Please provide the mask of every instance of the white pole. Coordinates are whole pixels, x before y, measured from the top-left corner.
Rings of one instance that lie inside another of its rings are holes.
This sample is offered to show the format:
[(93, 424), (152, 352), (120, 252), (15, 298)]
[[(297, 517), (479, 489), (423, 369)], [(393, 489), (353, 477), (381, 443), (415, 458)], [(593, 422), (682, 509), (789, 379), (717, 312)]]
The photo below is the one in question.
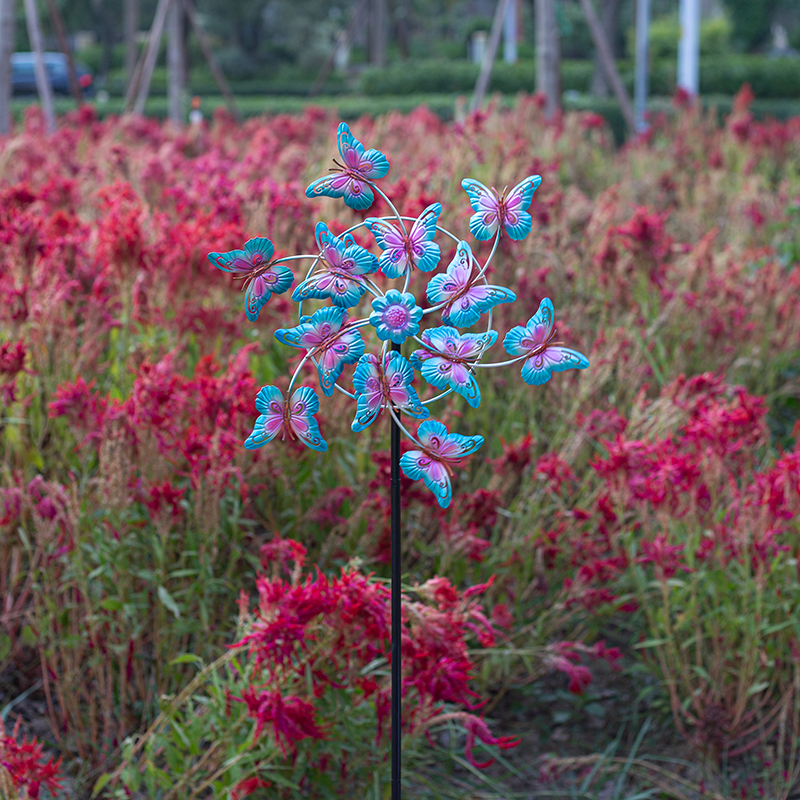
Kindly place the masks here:
[(634, 98), (634, 115), (636, 131), (641, 132), (646, 131), (648, 126), (645, 120), (646, 104), (648, 92), (648, 46), (649, 30), (650, 0), (637, 0), (636, 11), (635, 77)]
[(37, 8), (35, 0), (25, 0), (24, 6), (30, 42), (35, 55), (34, 66), (37, 89), (43, 109), (47, 129), (50, 134), (55, 131), (55, 122), (52, 89), (44, 60), (44, 54), (39, 25)]
[(15, 0), (0, 0), (0, 134), (8, 134), (11, 129), (11, 102), (12, 90), (11, 57), (14, 48), (15, 20)]
[(518, 13), (517, 0), (513, 0), (507, 5), (503, 24), (504, 46), (504, 62), (511, 64), (516, 63), (518, 57), (517, 48), (517, 17)]
[(699, 90), (700, 0), (680, 0), (679, 14), (680, 30), (680, 35), (678, 51), (677, 85), (693, 96), (698, 96)]

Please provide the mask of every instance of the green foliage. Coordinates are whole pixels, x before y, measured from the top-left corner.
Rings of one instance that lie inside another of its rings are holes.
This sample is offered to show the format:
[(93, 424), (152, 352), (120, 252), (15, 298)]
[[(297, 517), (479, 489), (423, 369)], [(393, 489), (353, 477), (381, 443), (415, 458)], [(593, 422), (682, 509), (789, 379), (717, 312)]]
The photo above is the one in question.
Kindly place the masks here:
[[(795, 60), (787, 59), (771, 59), (764, 56), (732, 55), (707, 55), (700, 60), (700, 90), (703, 95), (734, 95), (744, 83), (750, 83), (757, 99), (792, 98), (800, 97), (800, 71)], [(361, 76), (360, 89), (366, 96), (407, 95), (418, 93), (473, 92), (479, 67), (466, 61), (426, 60), (391, 66), (384, 69), (368, 68)], [(513, 65), (497, 62), (493, 69), (490, 90), (511, 94), (522, 91), (531, 92), (535, 87), (535, 62), (521, 60)], [(588, 93), (594, 68), (592, 61), (562, 60), (561, 65), (562, 89)], [(675, 92), (677, 63), (673, 57), (653, 61), (650, 74), (650, 95), (669, 96)], [(618, 64), (623, 82), (631, 92), (633, 87), (633, 63), (621, 60)]]
[[(648, 50), (651, 59), (676, 58), (680, 31), (679, 19), (676, 13), (659, 17), (652, 21), (649, 29)], [(728, 16), (723, 16), (702, 20), (700, 28), (700, 56), (721, 56), (730, 52), (732, 26)], [(635, 51), (635, 29), (630, 27), (627, 32), (627, 48), (629, 55)]]
[(733, 23), (733, 36), (735, 44), (741, 49), (749, 52), (763, 44), (769, 36), (772, 16), (778, 5), (778, 0), (723, 0)]

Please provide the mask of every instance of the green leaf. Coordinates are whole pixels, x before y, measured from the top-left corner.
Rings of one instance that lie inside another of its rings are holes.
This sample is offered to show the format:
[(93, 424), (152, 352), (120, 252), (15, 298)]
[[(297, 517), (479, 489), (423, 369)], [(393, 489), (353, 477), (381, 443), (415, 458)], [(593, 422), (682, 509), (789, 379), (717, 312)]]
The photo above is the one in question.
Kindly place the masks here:
[(747, 694), (748, 697), (761, 692), (768, 688), (770, 684), (766, 681), (755, 684), (748, 689)]
[(772, 634), (792, 625), (794, 621), (790, 619), (783, 622), (772, 625), (768, 627), (763, 630), (763, 634), (766, 635)]
[(194, 654), (190, 653), (184, 653), (169, 662), (169, 665), (175, 665), (185, 663), (196, 663), (202, 667), (203, 665), (203, 660), (198, 656)]
[(644, 641), (633, 645), (633, 649), (643, 649), (655, 647), (663, 645), (669, 642), (669, 638), (662, 638), (658, 639), (647, 639)]
[(30, 625), (25, 625), (21, 631), (21, 638), (23, 643), (27, 646), (32, 647), (38, 644), (38, 638)]
[(102, 775), (101, 775), (95, 783), (93, 788), (91, 797), (93, 798), (97, 797), (102, 790), (110, 781), (113, 774), (107, 773)]
[(3, 661), (7, 657), (11, 650), (11, 640), (9, 636), (3, 633), (0, 633), (0, 661)]
[(180, 610), (177, 603), (164, 586), (158, 586), (158, 597), (163, 604), (176, 618), (180, 618)]
[(123, 603), (117, 599), (108, 598), (101, 602), (100, 607), (107, 611), (121, 611), (123, 608)]

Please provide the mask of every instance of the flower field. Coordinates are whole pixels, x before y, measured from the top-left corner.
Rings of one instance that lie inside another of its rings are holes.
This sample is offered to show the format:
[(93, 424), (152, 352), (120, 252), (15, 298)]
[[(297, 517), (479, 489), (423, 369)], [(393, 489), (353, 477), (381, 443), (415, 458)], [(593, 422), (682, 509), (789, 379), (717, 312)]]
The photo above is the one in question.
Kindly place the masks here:
[[(556, 374), (543, 386), (526, 386), (515, 369), (482, 370), (478, 408), (456, 394), (431, 412), (451, 429), (485, 436), (484, 448), (454, 471), (452, 503), (444, 510), (421, 482), (403, 479), (404, 792), (415, 798), (790, 798), (800, 776), (800, 120), (755, 122), (744, 89), (724, 123), (681, 104), (620, 150), (599, 116), (575, 112), (547, 124), (536, 96), (447, 125), (425, 109), (353, 122), (353, 134), (391, 159), (382, 188), (410, 218), (440, 201), (442, 225), (462, 236), (483, 259), (491, 246), (469, 236), (470, 205), (461, 178), (501, 187), (538, 173), (531, 234), (521, 242), (502, 237), (489, 278), (514, 290), (517, 301), (494, 308), (493, 326), (502, 334), (530, 319), (546, 296), (554, 302), (560, 337), (589, 358), (589, 368)], [(275, 341), (275, 331), (298, 323), (290, 293), (273, 296), (254, 323), (245, 316), (239, 286), (206, 258), (269, 236), (279, 256), (315, 251), (314, 226), (323, 219), (334, 235), (389, 208), (380, 197), (369, 211), (353, 211), (338, 200), (305, 198), (306, 185), (329, 168), (338, 118), (324, 109), (237, 124), (220, 112), (205, 128), (177, 132), (151, 119), (99, 120), (88, 107), (65, 117), (52, 137), (35, 109), (0, 147), (0, 719), (0, 792), (10, 797), (273, 798), (389, 798), (389, 442), (387, 417), (353, 434), (354, 402), (340, 394), (322, 398), (318, 420), (329, 449), (319, 454), (292, 440), (248, 451), (259, 387), (275, 383), (284, 393), (303, 352)], [(413, 273), (409, 290), (423, 298), (429, 276)], [(373, 237), (361, 227), (355, 241), (379, 256)], [(305, 363), (300, 383), (317, 388), (317, 369)], [(441, 269), (457, 249), (443, 239)], [(420, 398), (434, 392), (417, 374)]]

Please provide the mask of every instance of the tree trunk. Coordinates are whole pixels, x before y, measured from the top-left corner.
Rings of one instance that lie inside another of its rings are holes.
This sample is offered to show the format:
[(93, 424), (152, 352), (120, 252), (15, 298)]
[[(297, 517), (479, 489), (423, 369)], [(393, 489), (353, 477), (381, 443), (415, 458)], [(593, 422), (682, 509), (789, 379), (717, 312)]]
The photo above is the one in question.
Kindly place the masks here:
[(62, 17), (55, 0), (47, 0), (48, 9), (50, 14), (52, 24), (59, 42), (59, 47), (66, 57), (68, 70), (68, 77), (71, 94), (77, 105), (81, 105), (83, 101), (83, 96), (82, 89), (78, 80), (71, 46), (68, 40), (65, 26)]
[(55, 129), (55, 122), (52, 89), (49, 76), (46, 69), (37, 9), (35, 0), (25, 0), (24, 5), (29, 37), (35, 56), (34, 64), (37, 89), (43, 109), (47, 129), (51, 134)]
[(125, 0), (124, 5), (124, 30), (125, 52), (126, 83), (129, 88), (134, 77), (138, 56), (138, 52), (136, 40), (139, 24), (139, 0)]
[(99, 70), (101, 76), (103, 81), (107, 80), (108, 75), (111, 65), (114, 44), (113, 37), (113, 27), (108, 12), (103, 4), (105, 0), (92, 0), (92, 7), (100, 22), (101, 36), (103, 47)]
[[(621, 0), (603, 0), (600, 4), (600, 21), (606, 40), (609, 44), (613, 56), (618, 57), (617, 37), (620, 10), (622, 5)], [(598, 53), (594, 54), (594, 70), (590, 85), (590, 94), (599, 97), (608, 97), (612, 89), (606, 78)]]
[(11, 111), (10, 107), (12, 94), (11, 55), (14, 49), (15, 27), (15, 0), (0, 0), (0, 134), (8, 134), (11, 129)]
[(556, 20), (553, 0), (536, 0), (536, 86), (537, 92), (543, 92), (547, 97), (545, 110), (547, 118), (551, 118), (561, 108), (561, 87), (559, 66), (560, 60), (560, 47), (559, 32)]
[(489, 85), (493, 65), (499, 44), (505, 16), (512, 0), (498, 0), (498, 1), (488, 43), (484, 51), (481, 67), (470, 106), (470, 111), (473, 112), (480, 108)]
[(386, 65), (387, 25), (387, 10), (386, 6), (387, 0), (371, 0), (370, 13), (370, 60), (373, 65), (382, 67)]
[[(159, 0), (153, 23), (148, 36), (146, 51), (143, 60), (142, 72), (137, 91), (136, 98), (133, 108), (134, 113), (143, 115), (147, 97), (149, 92), (152, 75), (158, 55), (165, 24), (168, 9), (170, 4), (170, 0)], [(126, 111), (130, 110), (126, 101)]]
[(607, 79), (611, 86), (618, 101), (629, 131), (632, 135), (636, 130), (633, 110), (630, 99), (617, 70), (610, 46), (606, 40), (601, 24), (596, 14), (592, 0), (579, 0), (590, 28), (594, 43)]
[(183, 122), (183, 94), (185, 82), (184, 35), (183, 9), (177, 0), (172, 1), (167, 17), (168, 43), (167, 55), (168, 77), (168, 115), (171, 122), (179, 127)]
[(213, 54), (205, 34), (198, 22), (191, 0), (181, 0), (184, 12), (197, 38), (205, 59), (221, 93), (225, 98), (227, 106), (230, 112), (237, 120), (241, 122), (241, 115), (237, 107), (229, 85)]
[(409, 59), (411, 42), (410, 33), (410, 18), (411, 14), (409, 6), (409, 0), (395, 0), (394, 11), (398, 45), (402, 59)]

